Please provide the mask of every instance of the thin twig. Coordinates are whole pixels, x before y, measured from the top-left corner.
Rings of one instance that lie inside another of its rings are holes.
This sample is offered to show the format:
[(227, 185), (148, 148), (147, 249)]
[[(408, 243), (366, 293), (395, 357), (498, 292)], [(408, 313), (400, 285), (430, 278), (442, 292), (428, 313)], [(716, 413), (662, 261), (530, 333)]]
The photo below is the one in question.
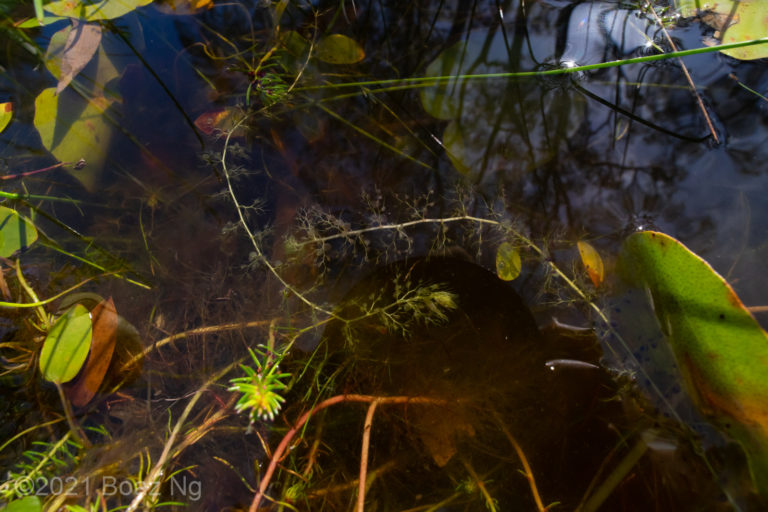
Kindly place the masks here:
[(156, 342), (146, 347), (143, 351), (127, 361), (123, 365), (121, 371), (125, 371), (133, 366), (140, 360), (145, 357), (154, 350), (174, 341), (195, 335), (200, 335), (247, 328), (260, 327), (269, 324), (271, 320), (254, 320), (256, 321), (240, 322), (208, 326), (192, 329), (171, 335)]
[[(719, 139), (702, 99), (681, 57), (677, 58), (683, 73), (687, 80), (691, 90), (695, 97), (698, 105), (703, 114), (709, 130), (715, 142), (719, 144)], [(650, 2), (646, 2), (646, 5), (659, 25), (667, 41), (674, 52), (679, 51), (665, 27), (661, 19), (656, 12), (653, 6)]]

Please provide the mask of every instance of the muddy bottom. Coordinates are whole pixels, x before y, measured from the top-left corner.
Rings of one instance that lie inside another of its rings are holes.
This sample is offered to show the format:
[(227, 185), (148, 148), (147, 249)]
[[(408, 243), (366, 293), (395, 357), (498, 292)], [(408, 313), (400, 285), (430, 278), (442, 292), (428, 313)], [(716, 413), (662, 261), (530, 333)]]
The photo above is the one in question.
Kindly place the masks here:
[[(595, 337), (539, 330), (529, 310), (511, 286), (479, 266), (461, 259), (439, 259), (404, 261), (380, 269), (351, 289), (338, 313), (343, 319), (358, 318), (417, 289), (452, 293), (456, 309), (441, 310), (447, 317), (440, 319), (438, 300), (425, 300), (422, 312), (416, 306), (387, 310), (396, 320), (377, 314), (347, 325), (338, 321), (327, 328), (324, 341), (330, 353), (327, 375), (333, 375), (334, 392), (386, 396), (428, 397), (440, 404), (383, 404), (377, 409), (372, 425), (369, 477), (373, 475), (366, 498), (366, 510), (523, 510), (537, 510), (533, 489), (524, 474), (521, 452), (529, 465), (544, 506), (556, 502), (571, 511), (582, 501), (595, 478), (598, 486), (630, 447), (621, 438), (632, 430), (647, 428), (651, 421), (631, 419), (626, 413), (619, 386), (599, 364), (600, 352)], [(356, 492), (350, 486), (358, 476), (364, 413), (360, 406), (352, 405), (327, 411), (322, 421), (327, 455), (318, 461), (324, 467), (323, 484), (309, 496), (338, 511), (353, 506)], [(646, 510), (660, 502), (673, 503), (689, 492), (679, 482), (673, 496), (665, 489), (663, 499), (657, 490), (673, 483), (656, 477), (652, 468), (645, 474), (634, 475), (612, 492), (613, 510)], [(708, 496), (710, 505), (720, 500)], [(632, 468), (635, 474), (645, 462)]]

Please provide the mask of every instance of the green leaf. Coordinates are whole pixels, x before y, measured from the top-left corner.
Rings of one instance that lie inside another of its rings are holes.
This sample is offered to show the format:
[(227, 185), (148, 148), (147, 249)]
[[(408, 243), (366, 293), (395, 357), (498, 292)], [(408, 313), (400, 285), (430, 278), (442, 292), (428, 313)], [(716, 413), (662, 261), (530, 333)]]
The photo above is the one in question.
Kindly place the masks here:
[(675, 356), (687, 391), (701, 412), (742, 445), (746, 453), (753, 481), (761, 495), (768, 497), (768, 336), (724, 279), (703, 260), (678, 241), (662, 233), (649, 231), (636, 233), (626, 238), (619, 266), (626, 277), (649, 292), (655, 314)]
[(519, 276), (521, 269), (521, 257), (518, 249), (508, 242), (504, 242), (498, 247), (496, 255), (496, 267), (497, 275), (501, 280), (510, 281), (515, 279)]
[(57, 383), (64, 383), (75, 377), (82, 367), (90, 349), (92, 333), (92, 326), (90, 316), (87, 308), (78, 303), (61, 316), (51, 328), (44, 342), (40, 357), (40, 368), (44, 378), (49, 381)]
[(61, 162), (76, 162), (82, 158), (88, 163), (84, 170), (70, 172), (89, 190), (93, 190), (106, 161), (108, 146), (114, 130), (105, 112), (112, 102), (104, 96), (98, 96), (89, 100), (84, 99), (69, 88), (57, 96), (55, 88), (49, 88), (42, 91), (35, 100), (35, 109), (34, 124), (40, 135), (43, 145)]
[[(678, 0), (678, 5), (683, 16), (695, 16), (697, 12), (708, 11), (702, 17), (703, 21), (722, 33), (722, 43), (726, 44), (762, 38), (768, 36), (768, 3), (763, 0), (720, 0), (716, 1), (688, 0)], [(751, 60), (768, 57), (768, 44), (760, 44), (729, 50), (723, 50), (722, 53), (741, 60)]]
[(9, 257), (17, 251), (30, 246), (33, 242), (37, 240), (38, 234), (34, 224), (28, 219), (22, 216), (12, 209), (6, 207), (0, 206), (0, 257)]
[(14, 110), (12, 102), (5, 102), (0, 104), (0, 133), (2, 133), (9, 124), (12, 119)]
[(147, 5), (153, 0), (104, 0), (91, 2), (87, 1), (59, 0), (45, 5), (45, 10), (59, 16), (83, 19), (89, 21), (112, 19), (120, 17), (142, 6)]
[(45, 16), (40, 22), (35, 18), (30, 19), (23, 22), (18, 25), (18, 28), (38, 28), (52, 24), (62, 20), (66, 20), (70, 18), (59, 16)]
[(354, 64), (363, 60), (365, 56), (364, 50), (357, 42), (350, 38), (341, 34), (332, 34), (320, 40), (317, 44), (315, 50), (315, 57), (321, 61), (333, 64)]
[(42, 512), (42, 505), (38, 496), (27, 496), (10, 502), (6, 507), (2, 509), (2, 512)]
[(39, 24), (42, 25), (44, 17), (43, 7), (43, 3), (42, 0), (33, 0), (33, 4), (36, 16), (36, 19)]

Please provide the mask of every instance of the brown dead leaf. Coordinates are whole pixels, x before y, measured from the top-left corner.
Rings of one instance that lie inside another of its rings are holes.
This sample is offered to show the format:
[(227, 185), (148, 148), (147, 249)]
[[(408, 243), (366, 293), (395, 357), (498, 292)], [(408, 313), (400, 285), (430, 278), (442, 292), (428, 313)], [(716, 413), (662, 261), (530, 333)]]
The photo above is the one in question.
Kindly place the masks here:
[(56, 90), (57, 95), (66, 88), (72, 80), (90, 61), (100, 45), (102, 33), (100, 24), (92, 23), (84, 23), (72, 18), (73, 26), (69, 33), (63, 50), (60, 56), (61, 62), (61, 73)]
[(438, 467), (444, 467), (458, 451), (458, 442), (463, 437), (475, 437), (475, 428), (457, 410), (427, 407), (414, 415), (414, 424), (417, 429), (420, 438), (430, 456)]
[(118, 318), (113, 301), (109, 298), (101, 302), (91, 310), (90, 314), (92, 323), (92, 338), (90, 352), (83, 368), (71, 384), (64, 389), (73, 406), (81, 407), (87, 404), (93, 397), (99, 389), (111, 362), (117, 338)]

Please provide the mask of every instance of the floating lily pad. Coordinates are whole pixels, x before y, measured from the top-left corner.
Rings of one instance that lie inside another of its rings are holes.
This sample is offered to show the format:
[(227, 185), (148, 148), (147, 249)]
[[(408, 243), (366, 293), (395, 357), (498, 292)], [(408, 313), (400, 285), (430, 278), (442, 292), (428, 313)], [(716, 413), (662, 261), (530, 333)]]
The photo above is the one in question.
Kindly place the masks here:
[[(726, 44), (752, 40), (768, 36), (768, 4), (763, 0), (725, 0), (711, 1), (689, 0), (679, 0), (678, 5), (683, 16), (693, 16), (699, 13), (707, 12), (708, 16), (701, 18), (722, 33), (722, 42)], [(768, 44), (759, 44), (728, 50), (723, 50), (722, 53), (741, 60), (751, 60), (768, 57)], [(729, 23), (726, 28), (725, 23)]]
[(636, 233), (628, 237), (623, 247), (621, 268), (630, 281), (648, 290), (655, 314), (675, 356), (687, 391), (700, 411), (742, 445), (746, 453), (754, 483), (760, 493), (768, 498), (768, 336), (725, 280), (704, 261), (678, 241), (662, 233), (648, 231)]
[(29, 246), (37, 239), (38, 235), (37, 231), (33, 223), (28, 219), (22, 216), (14, 210), (6, 207), (0, 206), (0, 257), (9, 257), (16, 252)]
[(59, 318), (51, 328), (44, 342), (40, 357), (40, 368), (44, 378), (49, 381), (57, 383), (67, 382), (74, 378), (83, 366), (90, 348), (92, 335), (92, 328), (91, 319), (87, 308), (79, 304), (71, 308)]

